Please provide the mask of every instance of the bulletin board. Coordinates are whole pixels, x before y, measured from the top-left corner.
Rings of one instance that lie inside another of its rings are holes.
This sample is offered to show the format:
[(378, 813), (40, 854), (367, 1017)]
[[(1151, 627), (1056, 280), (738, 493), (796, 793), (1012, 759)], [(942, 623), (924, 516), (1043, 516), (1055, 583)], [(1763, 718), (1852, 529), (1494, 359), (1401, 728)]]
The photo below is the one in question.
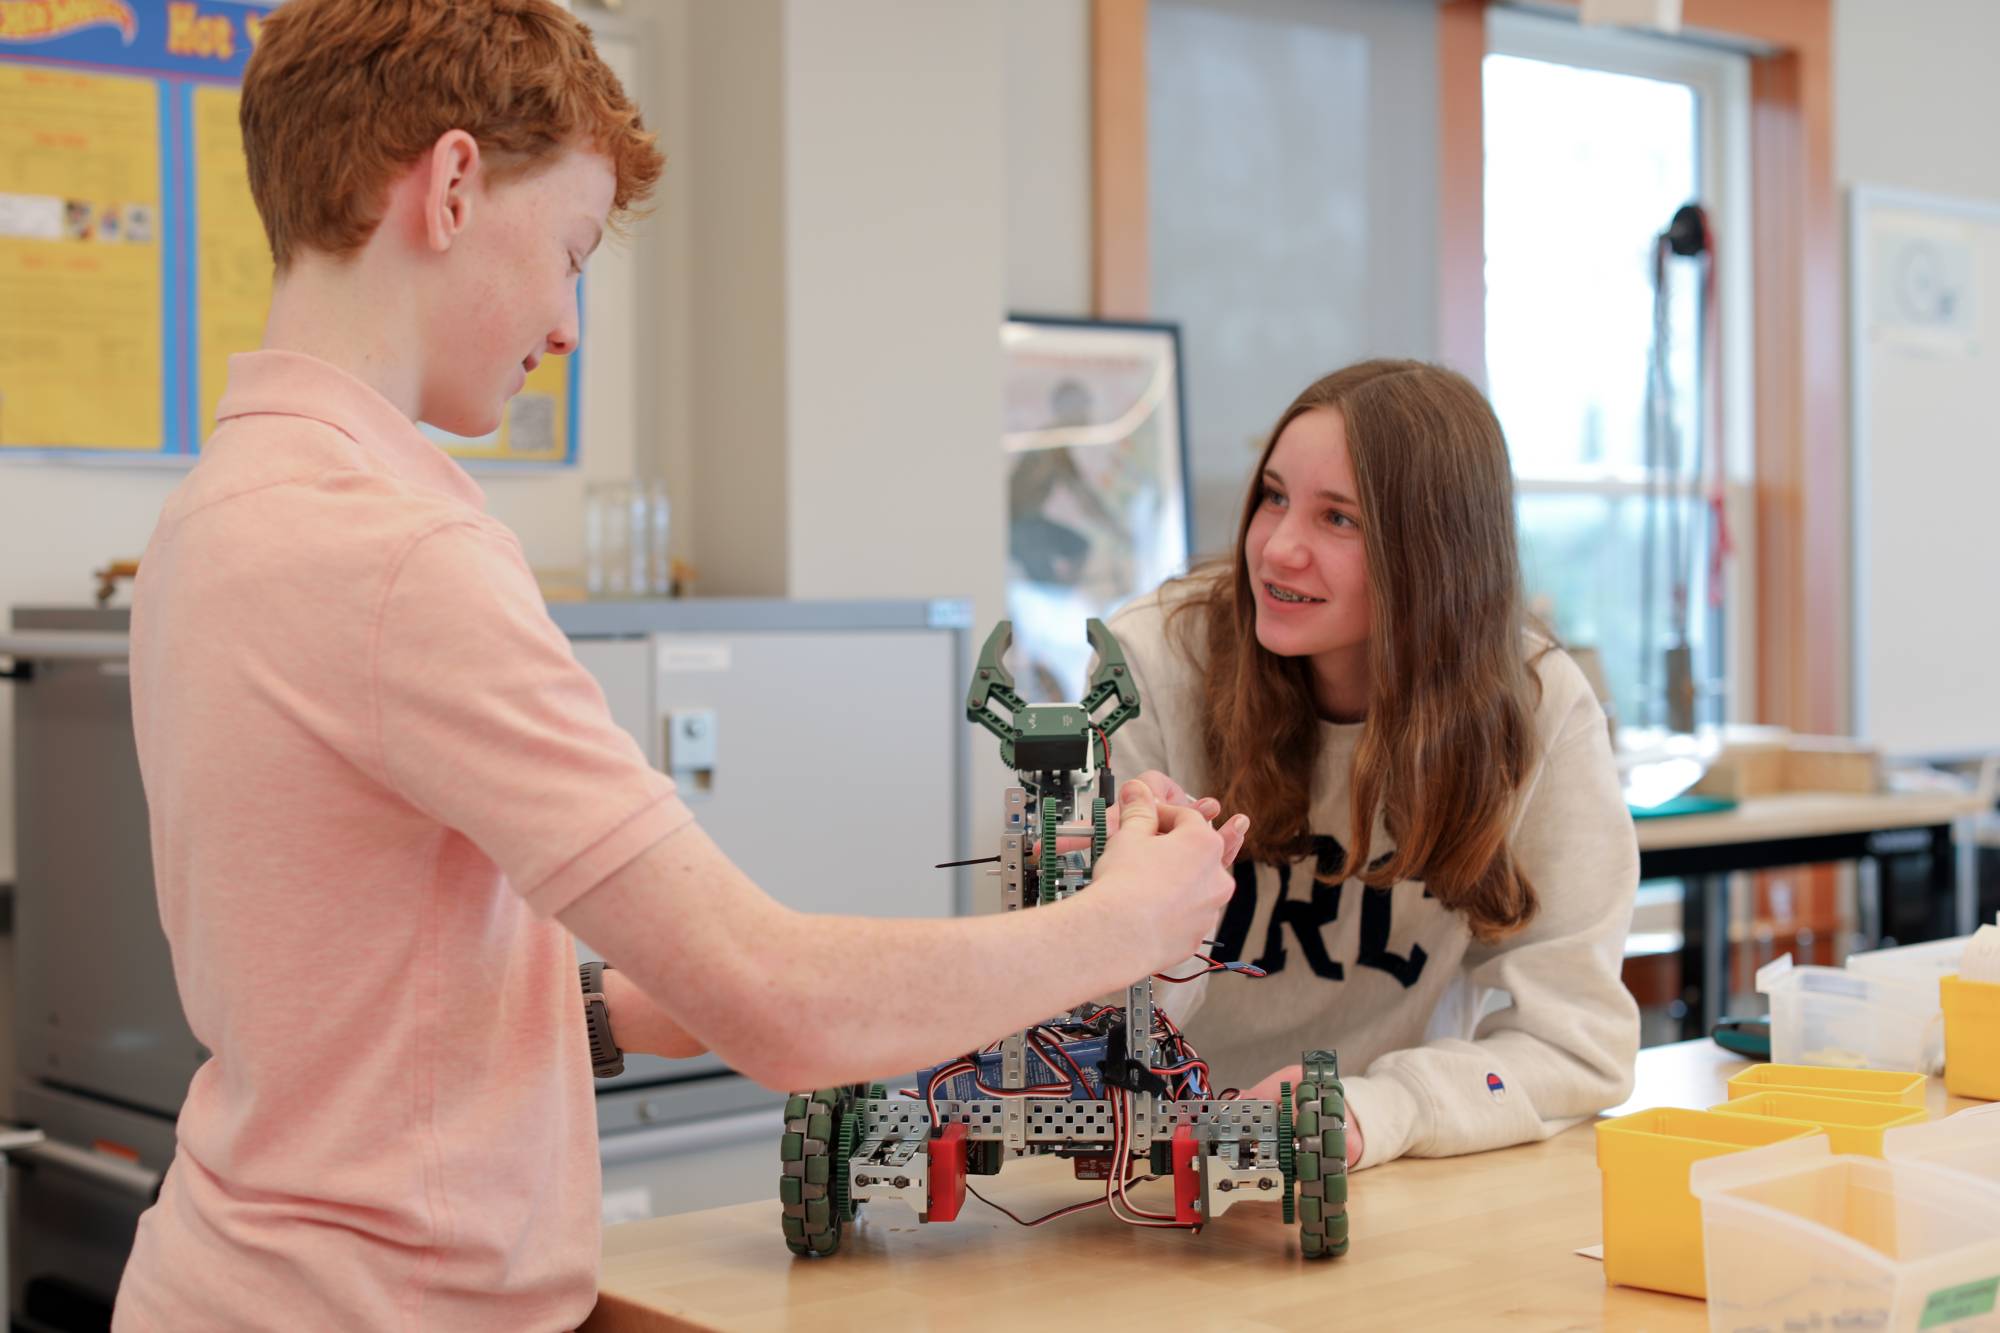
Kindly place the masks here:
[[(212, 429), (230, 355), (259, 347), (271, 290), (270, 251), (250, 196), (238, 124), (238, 83), (270, 5), (235, 0), (0, 0), (0, 454), (190, 461)], [(509, 406), (500, 430), (478, 440), (433, 434), (447, 451), (466, 459), (563, 465), (577, 460), (578, 357), (545, 357)]]
[(2000, 339), (1986, 317), (2000, 308), (2000, 204), (1859, 187), (1850, 196), (1850, 364), (1853, 471), (1854, 716), (1857, 732), (1892, 754), (1958, 756), (2000, 750), (2000, 693), (1993, 685), (2000, 657), (2000, 622), (1985, 594), (1993, 559), (1993, 517), (2000, 500), (2000, 428), (1995, 425), (1994, 386), (2000, 383)]

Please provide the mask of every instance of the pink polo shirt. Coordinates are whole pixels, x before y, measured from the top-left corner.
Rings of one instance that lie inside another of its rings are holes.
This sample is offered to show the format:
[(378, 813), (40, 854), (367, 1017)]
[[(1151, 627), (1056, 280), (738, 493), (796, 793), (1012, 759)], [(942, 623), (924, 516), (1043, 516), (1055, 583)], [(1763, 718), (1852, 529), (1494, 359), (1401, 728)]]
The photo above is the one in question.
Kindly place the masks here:
[(592, 1309), (599, 1252), (599, 1178), (592, 1085), (572, 941), (552, 917), (691, 818), (671, 784), (610, 719), (601, 693), (550, 620), (515, 536), (484, 513), (478, 485), (381, 396), (337, 368), (302, 355), (263, 351), (232, 358), (218, 426), (196, 467), (168, 501), (142, 563), (132, 610), (132, 692), (162, 920), (190, 1027), (213, 1054), (192, 1077), (160, 1199), (143, 1217), (115, 1310), (117, 1329), (570, 1329)]

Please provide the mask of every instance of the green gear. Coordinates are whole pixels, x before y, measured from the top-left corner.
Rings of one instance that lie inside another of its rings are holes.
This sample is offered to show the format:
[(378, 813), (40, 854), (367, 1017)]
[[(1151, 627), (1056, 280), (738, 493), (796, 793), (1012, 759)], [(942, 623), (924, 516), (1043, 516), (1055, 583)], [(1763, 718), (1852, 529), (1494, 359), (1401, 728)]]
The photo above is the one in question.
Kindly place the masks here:
[(850, 1197), (850, 1176), (849, 1165), (856, 1142), (859, 1113), (849, 1113), (840, 1118), (835, 1151), (830, 1169), (833, 1201), (836, 1215), (843, 1222), (854, 1221), (856, 1209)]
[(1108, 836), (1108, 829), (1106, 803), (1104, 798), (1093, 798), (1092, 809), (1093, 838), (1092, 849), (1092, 863), (1094, 868), (1096, 861), (1103, 856)]
[(1296, 1179), (1293, 1132), (1292, 1091), (1290, 1082), (1281, 1082), (1277, 1115), (1277, 1152), (1282, 1179), (1282, 1219), (1288, 1225), (1295, 1221), (1295, 1189)]
[(1302, 1253), (1308, 1259), (1340, 1257), (1348, 1251), (1348, 1234), (1344, 1091), (1338, 1076), (1337, 1053), (1327, 1050), (1305, 1051), (1297, 1100), (1300, 1137), (1295, 1159), (1299, 1183), (1298, 1215)]
[(1040, 899), (1042, 905), (1053, 903), (1059, 897), (1061, 868), (1060, 858), (1057, 849), (1057, 831), (1060, 819), (1059, 801), (1053, 796), (1044, 796), (1042, 800), (1042, 817)]
[(838, 1087), (793, 1094), (787, 1098), (785, 1128), (781, 1138), (780, 1200), (782, 1229), (789, 1249), (796, 1255), (830, 1255), (838, 1249), (843, 1222), (852, 1214), (846, 1196), (846, 1167), (857, 1117), (852, 1088)]

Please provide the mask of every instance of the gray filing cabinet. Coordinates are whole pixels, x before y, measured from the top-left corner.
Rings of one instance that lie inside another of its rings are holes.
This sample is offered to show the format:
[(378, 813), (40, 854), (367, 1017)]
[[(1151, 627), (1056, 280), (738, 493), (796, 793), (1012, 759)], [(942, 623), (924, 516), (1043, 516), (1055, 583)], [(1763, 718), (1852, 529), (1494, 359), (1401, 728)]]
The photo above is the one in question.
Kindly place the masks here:
[[(45, 1142), (15, 1153), (10, 1310), (29, 1329), (89, 1328), (115, 1289), (136, 1222), (173, 1155), (173, 1117), (203, 1052), (183, 1020), (153, 895), (146, 813), (132, 736), (123, 610), (16, 607), (0, 655), (14, 673), (17, 821), (15, 1118), (46, 1133)], [(779, 899), (806, 911), (937, 917), (969, 908), (970, 872), (929, 867), (969, 855), (969, 729), (962, 712), (971, 659), (969, 606), (961, 601), (792, 603), (767, 599), (558, 603), (550, 611), (604, 689), (611, 711), (655, 764), (672, 773), (704, 827), (753, 879)], [(780, 1100), (709, 1057), (680, 1062), (638, 1056), (597, 1090), (608, 1218), (615, 1220), (771, 1194)]]

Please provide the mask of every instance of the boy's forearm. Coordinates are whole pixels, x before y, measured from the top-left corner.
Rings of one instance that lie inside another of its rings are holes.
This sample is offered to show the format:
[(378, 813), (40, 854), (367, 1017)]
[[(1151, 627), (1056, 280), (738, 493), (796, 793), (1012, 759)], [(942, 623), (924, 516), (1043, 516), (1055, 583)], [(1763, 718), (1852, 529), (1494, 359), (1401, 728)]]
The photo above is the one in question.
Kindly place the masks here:
[(776, 903), (743, 876), (696, 826), (659, 844), (565, 911), (562, 921), (605, 957), (680, 1029), (762, 1084), (796, 1088), (893, 1075), (948, 1058), (1129, 982), (1146, 968), (1146, 949), (1088, 894), (1050, 907), (992, 917), (907, 920), (802, 915)]
[(621, 1050), (629, 1054), (648, 1054), (671, 1058), (687, 1058), (706, 1052), (707, 1046), (683, 1029), (628, 976), (614, 967), (602, 974), (613, 1037)]
[(1111, 936), (1109, 922), (1085, 896), (1056, 906), (1000, 916), (931, 920), (796, 916), (788, 929), (797, 932), (795, 969), (787, 981), (796, 999), (772, 999), (780, 1008), (796, 1003), (810, 1018), (798, 1031), (809, 1039), (788, 1053), (791, 1085), (804, 1087), (883, 1077), (940, 1062), (1130, 983), (1144, 966), (1138, 949)]

